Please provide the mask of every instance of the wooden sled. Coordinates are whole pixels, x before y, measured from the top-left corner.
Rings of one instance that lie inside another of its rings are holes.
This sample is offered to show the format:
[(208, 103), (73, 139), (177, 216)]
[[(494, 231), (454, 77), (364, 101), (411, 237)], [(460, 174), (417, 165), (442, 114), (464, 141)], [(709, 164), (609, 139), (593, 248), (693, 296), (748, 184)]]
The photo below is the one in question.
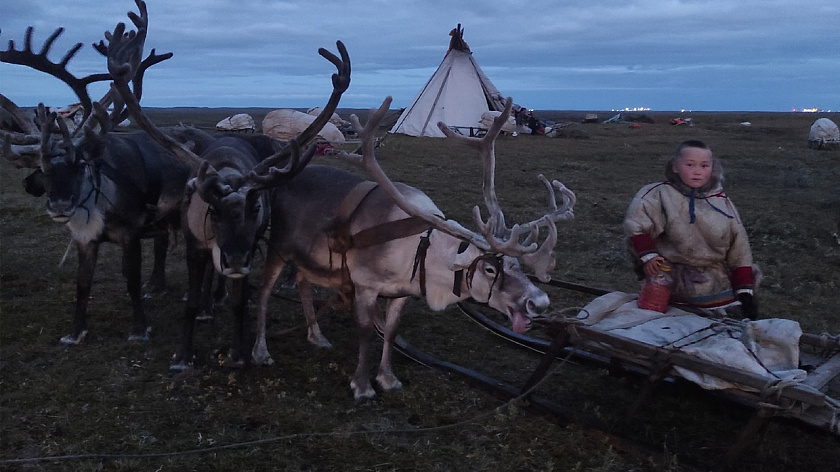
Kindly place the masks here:
[[(661, 382), (682, 380), (675, 366), (711, 376), (745, 387), (707, 392), (755, 409), (755, 413), (727, 454), (727, 459), (734, 458), (768, 419), (780, 417), (791, 418), (840, 437), (840, 399), (837, 395), (840, 384), (840, 336), (819, 335), (804, 333), (800, 338), (800, 367), (809, 372), (802, 382), (778, 381), (759, 375), (702, 359), (673, 349), (667, 349), (583, 325), (577, 319), (549, 318), (538, 322), (552, 338), (551, 342), (515, 333), (484, 316), (479, 305), (467, 302), (459, 305), (463, 312), (483, 326), (515, 343), (544, 354), (541, 362), (521, 390), (526, 391), (542, 379), (555, 359), (570, 356), (614, 371), (618, 370), (643, 376), (644, 385), (629, 414), (633, 415), (644, 405)], [(548, 285), (599, 295), (606, 294), (605, 290), (553, 281)], [(734, 329), (744, 326), (743, 321), (723, 319)]]

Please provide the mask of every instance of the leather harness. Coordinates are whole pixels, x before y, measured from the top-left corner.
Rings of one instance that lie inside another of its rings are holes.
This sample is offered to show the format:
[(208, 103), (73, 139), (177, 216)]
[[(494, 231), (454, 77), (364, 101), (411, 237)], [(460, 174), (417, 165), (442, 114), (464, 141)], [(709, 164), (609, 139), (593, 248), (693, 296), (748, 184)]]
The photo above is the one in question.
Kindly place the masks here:
[(346, 285), (353, 287), (346, 261), (346, 252), (351, 249), (362, 249), (383, 244), (390, 241), (426, 232), (427, 234), (421, 238), (416, 254), (412, 274), (412, 281), (419, 268), (421, 292), (424, 297), (426, 292), (425, 273), (425, 260), (426, 252), (429, 246), (429, 236), (432, 230), (427, 222), (417, 217), (412, 216), (394, 221), (387, 221), (360, 231), (354, 234), (349, 233), (350, 220), (360, 205), (371, 192), (379, 186), (375, 182), (365, 181), (356, 185), (341, 202), (338, 209), (330, 240), (330, 252), (341, 254), (342, 259), (341, 266), (343, 281)]
[[(347, 287), (353, 287), (346, 261), (346, 252), (351, 249), (362, 249), (383, 244), (390, 241), (426, 232), (419, 240), (412, 269), (411, 282), (418, 273), (422, 297), (426, 295), (426, 279), (425, 262), (427, 251), (430, 246), (430, 236), (433, 229), (427, 222), (418, 217), (412, 216), (398, 220), (388, 221), (362, 230), (354, 234), (349, 233), (350, 219), (367, 196), (378, 186), (375, 182), (365, 181), (356, 185), (340, 203), (330, 239), (330, 262), (332, 266), (332, 252), (339, 253), (342, 258), (341, 267), (343, 282)], [(498, 281), (500, 286), (504, 285), (503, 261), (500, 254), (484, 254), (473, 260), (466, 272), (467, 283), (470, 287), (478, 263), (484, 260), (488, 261), (496, 267), (496, 277), (491, 284), (491, 292)], [(464, 269), (455, 271), (452, 292), (457, 296), (461, 297), (461, 286), (464, 279)], [(459, 254), (464, 252), (471, 244), (467, 241), (462, 241), (458, 250)]]

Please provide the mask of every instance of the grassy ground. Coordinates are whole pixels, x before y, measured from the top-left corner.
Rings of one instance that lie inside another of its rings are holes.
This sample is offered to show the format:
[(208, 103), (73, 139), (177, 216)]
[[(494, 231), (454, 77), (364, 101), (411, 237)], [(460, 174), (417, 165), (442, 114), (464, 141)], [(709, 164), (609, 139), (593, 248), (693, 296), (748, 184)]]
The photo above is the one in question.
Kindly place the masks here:
[[(27, 174), (3, 161), (0, 165), (0, 414), (0, 460), (61, 456), (79, 456), (38, 463), (0, 462), (0, 468), (11, 470), (559, 470), (570, 471), (721, 470), (721, 458), (753, 413), (683, 384), (662, 386), (642, 411), (630, 421), (623, 415), (642, 389), (639, 380), (613, 377), (605, 370), (577, 364), (558, 365), (537, 393), (576, 412), (578, 421), (562, 423), (507, 403), (472, 385), (396, 356), (394, 368), (406, 386), (402, 391), (383, 394), (377, 403), (355, 404), (348, 384), (357, 360), (353, 314), (341, 310), (324, 319), (321, 326), (335, 348), (321, 351), (307, 344), (299, 305), (282, 299), (273, 300), (268, 343), (277, 364), (270, 367), (233, 370), (220, 366), (230, 341), (229, 321), (224, 314), (196, 330), (196, 368), (178, 375), (166, 370), (176, 345), (186, 283), (182, 244), (175, 248), (168, 262), (170, 291), (145, 305), (155, 328), (151, 342), (126, 342), (131, 310), (119, 268), (119, 250), (110, 244), (102, 249), (90, 307), (91, 334), (81, 346), (66, 348), (57, 341), (70, 330), (76, 258), (72, 251), (63, 267), (57, 265), (70, 240), (66, 230), (45, 217), (42, 201), (23, 194), (18, 181)], [(765, 277), (758, 299), (763, 316), (796, 319), (807, 333), (840, 333), (840, 248), (831, 237), (840, 209), (840, 153), (807, 150), (805, 143), (813, 114), (691, 113), (695, 127), (667, 125), (676, 114), (652, 114), (657, 121), (634, 130), (625, 125), (579, 125), (573, 139), (526, 136), (500, 138), (497, 143), (497, 190), (509, 222), (535, 218), (544, 204), (536, 173), (561, 180), (578, 195), (575, 220), (560, 227), (555, 279), (634, 292), (638, 286), (623, 248), (620, 224), (627, 205), (638, 187), (661, 178), (663, 161), (682, 139), (706, 140), (726, 167), (727, 191), (739, 209)], [(411, 301), (400, 332), (421, 349), (520, 386), (541, 360), (538, 355), (511, 345), (476, 326), (454, 307), (435, 314), (419, 301)], [(471, 207), (481, 201), (480, 164), (471, 153), (444, 141), (388, 135), (381, 150), (381, 164), (391, 176), (425, 190), (449, 216), (471, 226)], [(838, 438), (793, 422), (774, 421), (757, 434), (729, 470), (840, 470)], [(183, 122), (209, 128), (232, 110), (155, 110), (159, 125)], [(584, 305), (592, 297), (556, 289), (551, 292), (554, 310)], [(585, 426), (596, 421), (609, 425), (610, 431), (638, 442), (630, 446)], [(582, 115), (539, 112), (545, 118), (581, 121)], [(327, 157), (319, 162), (341, 165)]]

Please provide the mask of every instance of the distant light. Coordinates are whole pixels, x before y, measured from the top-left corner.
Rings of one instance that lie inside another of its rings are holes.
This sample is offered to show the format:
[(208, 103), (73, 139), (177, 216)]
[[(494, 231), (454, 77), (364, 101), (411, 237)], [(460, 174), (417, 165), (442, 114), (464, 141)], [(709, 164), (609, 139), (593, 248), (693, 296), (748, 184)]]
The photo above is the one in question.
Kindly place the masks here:
[(648, 107), (637, 107), (629, 108), (631, 107), (626, 107), (622, 109), (613, 109), (610, 111), (621, 111), (632, 112), (645, 111), (649, 111), (652, 109)]

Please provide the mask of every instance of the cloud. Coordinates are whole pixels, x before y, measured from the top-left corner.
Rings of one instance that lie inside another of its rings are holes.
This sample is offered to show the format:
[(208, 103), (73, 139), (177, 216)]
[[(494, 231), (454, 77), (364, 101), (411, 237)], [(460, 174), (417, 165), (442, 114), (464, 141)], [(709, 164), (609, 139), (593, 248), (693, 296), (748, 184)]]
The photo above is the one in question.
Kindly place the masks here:
[[(353, 81), (340, 106), (375, 107), (385, 95), (394, 95), (394, 106), (406, 106), (437, 67), (446, 51), (449, 31), (459, 22), (479, 64), (501, 92), (532, 108), (597, 109), (645, 106), (660, 109), (692, 109), (784, 111), (794, 107), (840, 108), (840, 90), (836, 86), (840, 63), (836, 50), (836, 26), (840, 21), (840, 8), (834, 0), (770, 1), (591, 0), (547, 1), (539, 3), (420, 0), (414, 2), (326, 0), (314, 4), (308, 1), (222, 0), (149, 0), (150, 29), (147, 47), (175, 53), (173, 58), (149, 70), (143, 102), (147, 106), (227, 106), (306, 107), (315, 105), (329, 94), (332, 65), (316, 54), (319, 46), (335, 51), (336, 39), (346, 43), (353, 63)], [(0, 42), (12, 40), (20, 47), (27, 26), (35, 26), (34, 42), (36, 50), (57, 26), (67, 27), (49, 57), (56, 62), (73, 43), (81, 41), (86, 46), (68, 66), (74, 74), (84, 75), (103, 71), (104, 61), (90, 46), (135, 8), (131, 1), (33, 0), (0, 4)], [(41, 73), (17, 65), (1, 64), (2, 92), (22, 105), (67, 103), (77, 101), (67, 86)]]

